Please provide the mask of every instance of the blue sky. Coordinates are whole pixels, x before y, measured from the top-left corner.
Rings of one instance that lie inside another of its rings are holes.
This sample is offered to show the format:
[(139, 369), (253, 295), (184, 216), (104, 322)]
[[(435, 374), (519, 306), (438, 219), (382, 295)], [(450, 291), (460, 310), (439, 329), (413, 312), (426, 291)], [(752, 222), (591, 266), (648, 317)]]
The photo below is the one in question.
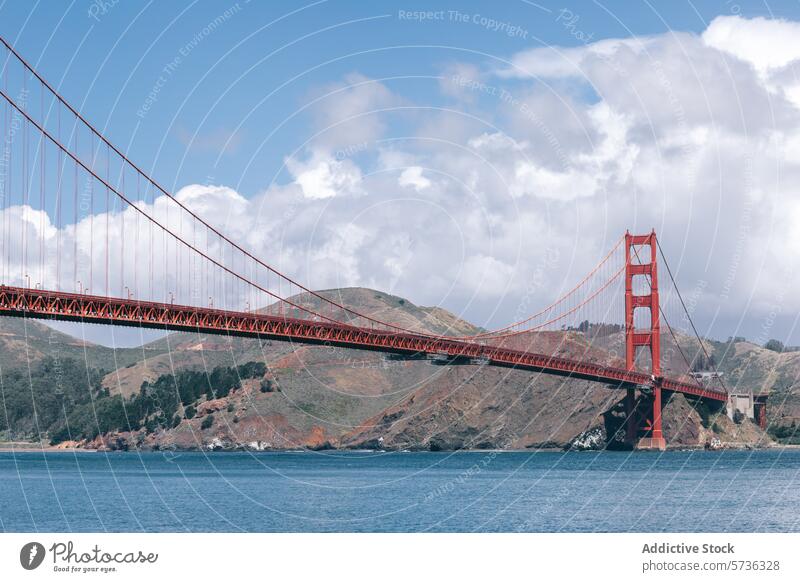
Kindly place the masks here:
[[(533, 273), (546, 268), (534, 304), (545, 305), (558, 290), (579, 279), (626, 229), (658, 230), (685, 290), (697, 292), (697, 319), (710, 336), (774, 337), (800, 344), (795, 315), (800, 306), (777, 282), (793, 287), (800, 277), (785, 268), (800, 256), (800, 213), (793, 178), (800, 175), (800, 161), (789, 152), (800, 134), (800, 92), (794, 67), (800, 62), (800, 5), (796, 2), (403, 2), (95, 2), (0, 2), (0, 34), (17, 48), (65, 97), (158, 181), (200, 204), (209, 218), (264, 257), (316, 288), (357, 285), (391, 291), (424, 305), (440, 305), (487, 328), (512, 322)], [(88, 338), (104, 339), (105, 330), (91, 327)], [(513, 105), (497, 95), (515, 95)]]

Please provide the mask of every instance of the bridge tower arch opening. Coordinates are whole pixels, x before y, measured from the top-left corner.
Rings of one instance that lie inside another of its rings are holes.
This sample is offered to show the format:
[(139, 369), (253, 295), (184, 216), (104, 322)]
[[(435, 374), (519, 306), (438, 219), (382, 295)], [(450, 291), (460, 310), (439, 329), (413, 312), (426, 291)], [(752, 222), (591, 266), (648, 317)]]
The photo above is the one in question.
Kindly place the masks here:
[[(648, 348), (650, 357), (652, 383), (644, 391), (649, 392), (649, 402), (643, 407), (637, 407), (635, 388), (628, 388), (625, 399), (626, 419), (626, 441), (633, 446), (639, 436), (640, 431), (644, 429), (646, 433), (638, 442), (638, 448), (652, 448), (664, 451), (666, 444), (662, 429), (662, 398), (660, 352), (660, 319), (657, 264), (657, 249), (656, 234), (654, 230), (647, 235), (633, 235), (626, 231), (625, 238), (625, 320), (626, 366), (628, 371), (635, 371), (637, 352), (639, 348)], [(635, 313), (637, 309), (645, 309), (649, 311), (649, 327), (636, 327)], [(643, 293), (634, 284), (635, 278), (642, 276), (647, 280), (647, 291)]]

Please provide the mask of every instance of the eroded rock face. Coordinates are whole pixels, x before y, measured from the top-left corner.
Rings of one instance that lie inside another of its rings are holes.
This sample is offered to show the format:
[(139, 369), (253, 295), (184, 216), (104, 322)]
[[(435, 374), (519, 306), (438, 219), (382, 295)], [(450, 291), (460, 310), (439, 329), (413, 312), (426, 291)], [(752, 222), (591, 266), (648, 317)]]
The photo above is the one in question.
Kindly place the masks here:
[(371, 448), (381, 439), (381, 449), (414, 449), (423, 448), (432, 450), (558, 448), (566, 446), (579, 434), (599, 424), (598, 415), (620, 397), (618, 393), (596, 384), (541, 375), (532, 380), (528, 372), (476, 366), (452, 366), (423, 384), (401, 402), (364, 421), (362, 426), (343, 436), (341, 440), (343, 446), (355, 448)]
[(202, 417), (226, 409), (228, 405), (228, 398), (218, 398), (220, 399), (215, 399), (198, 404), (196, 408), (196, 417)]
[(703, 420), (694, 406), (688, 402), (684, 394), (672, 394), (663, 407), (662, 414), (662, 422), (664, 434), (669, 447), (700, 446), (706, 442), (702, 424)]
[(696, 447), (706, 447), (715, 439), (719, 440), (721, 448), (754, 448), (770, 446), (773, 441), (752, 420), (745, 418), (739, 424), (728, 418), (724, 405), (715, 405), (711, 403), (702, 404), (687, 398), (681, 394), (673, 394), (663, 407), (662, 420), (665, 437), (669, 448)]
[(607, 444), (607, 436), (603, 426), (596, 426), (580, 434), (571, 441), (565, 448), (567, 450), (579, 451), (598, 450), (602, 450), (606, 448)]

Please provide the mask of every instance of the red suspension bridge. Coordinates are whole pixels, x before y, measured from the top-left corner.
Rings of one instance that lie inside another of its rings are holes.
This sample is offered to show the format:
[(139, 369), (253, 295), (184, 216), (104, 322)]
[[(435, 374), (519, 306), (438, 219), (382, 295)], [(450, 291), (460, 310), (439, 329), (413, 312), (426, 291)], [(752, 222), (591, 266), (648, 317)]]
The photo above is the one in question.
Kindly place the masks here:
[[(727, 402), (726, 386), (700, 383), (687, 374), (692, 364), (674, 340), (685, 363), (684, 374), (662, 375), (661, 323), (675, 340), (659, 295), (656, 234), (625, 235), (586, 277), (547, 307), (504, 328), (469, 336), (445, 332), (433, 334), (417, 326), (402, 326), (358, 311), (338, 301), (333, 293), (313, 291), (277, 270), (228, 236), (149, 176), (68, 103), (10, 44), (0, 37), (3, 62), (1, 95), (3, 143), (0, 165), (0, 315), (255, 337), (387, 352), (405, 357), (423, 357), (513, 368), (600, 382), (625, 390), (626, 440), (643, 448), (665, 448), (661, 417), (664, 393), (682, 393), (694, 399)], [(695, 329), (670, 273), (670, 304), (683, 307), (682, 318)], [(763, 427), (765, 399), (756, 401), (757, 416)], [(594, 342), (575, 343), (581, 337), (594, 337)], [(614, 346), (614, 337), (624, 338), (624, 345)], [(644, 348), (645, 358), (637, 358), (638, 348)]]

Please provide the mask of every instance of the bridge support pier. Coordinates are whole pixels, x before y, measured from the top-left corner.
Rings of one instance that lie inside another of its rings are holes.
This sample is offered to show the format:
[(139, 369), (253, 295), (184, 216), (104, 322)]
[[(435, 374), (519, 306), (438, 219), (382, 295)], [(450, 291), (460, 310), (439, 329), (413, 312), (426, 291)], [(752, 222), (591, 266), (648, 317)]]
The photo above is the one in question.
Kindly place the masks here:
[(625, 401), (626, 427), (625, 442), (632, 447), (635, 445), (638, 434), (639, 426), (637, 409), (636, 408), (636, 390), (630, 387), (626, 392)]
[(652, 387), (643, 387), (642, 395), (637, 401), (635, 389), (628, 389), (624, 401), (626, 417), (625, 432), (625, 442), (630, 448), (638, 450), (666, 450), (666, 440), (663, 433), (662, 422), (662, 410), (663, 404), (661, 387), (656, 385)]
[(636, 449), (647, 450), (655, 450), (664, 451), (666, 448), (666, 441), (663, 435), (662, 426), (662, 388), (658, 386), (653, 387), (652, 402), (652, 420), (649, 418), (649, 436), (642, 437), (636, 445)]
[(754, 397), (754, 418), (760, 428), (765, 431), (767, 430), (766, 409), (767, 395), (761, 394)]
[[(652, 392), (652, 411), (647, 414), (648, 434), (635, 443), (640, 429), (639, 416), (636, 411), (635, 390), (629, 388), (626, 397), (627, 425), (626, 440), (637, 448), (665, 450), (666, 444), (662, 430), (661, 413), (662, 399), (660, 381), (660, 316), (657, 267), (657, 243), (654, 229), (649, 235), (625, 235), (625, 324), (626, 346), (626, 368), (631, 371), (635, 370), (637, 348), (642, 347), (648, 348), (651, 356)], [(639, 329), (635, 327), (634, 313), (637, 308), (649, 309), (650, 321), (649, 329)], [(650, 292), (640, 294), (635, 294), (634, 278), (638, 276), (642, 277)], [(642, 248), (642, 257), (638, 247), (649, 247), (649, 257)]]

